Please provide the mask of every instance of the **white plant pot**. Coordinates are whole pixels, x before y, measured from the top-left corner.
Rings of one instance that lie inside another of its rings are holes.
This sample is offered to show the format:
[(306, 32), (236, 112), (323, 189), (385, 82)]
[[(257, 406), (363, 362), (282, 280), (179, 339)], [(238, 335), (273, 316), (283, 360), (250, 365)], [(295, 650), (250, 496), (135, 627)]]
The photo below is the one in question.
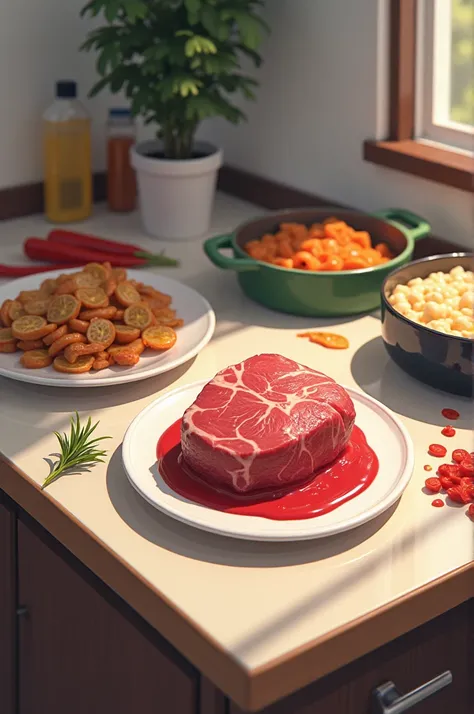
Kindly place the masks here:
[(222, 164), (223, 152), (204, 142), (196, 142), (194, 150), (205, 155), (201, 158), (195, 158), (187, 160), (171, 160), (151, 157), (150, 154), (162, 152), (162, 144), (157, 141), (145, 141), (137, 144), (130, 149), (131, 162), (137, 174), (139, 201), (143, 225), (147, 233), (156, 238), (178, 240), (187, 240), (202, 236), (209, 230), (218, 170)]

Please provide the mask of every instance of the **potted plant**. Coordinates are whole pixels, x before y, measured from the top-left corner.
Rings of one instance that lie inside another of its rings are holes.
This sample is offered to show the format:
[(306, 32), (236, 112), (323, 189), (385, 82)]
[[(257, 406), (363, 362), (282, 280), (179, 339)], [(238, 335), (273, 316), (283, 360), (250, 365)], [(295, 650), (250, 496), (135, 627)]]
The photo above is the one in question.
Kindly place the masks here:
[(132, 113), (143, 117), (146, 124), (154, 123), (157, 128), (157, 139), (140, 143), (131, 148), (131, 161), (136, 170), (143, 223), (148, 233), (159, 238), (187, 239), (204, 234), (208, 231), (218, 169), (222, 163), (222, 151), (206, 143), (196, 142), (195, 137), (199, 125), (204, 119), (220, 116), (236, 124), (246, 117), (241, 109), (230, 101), (230, 95), (238, 92), (253, 100), (256, 80), (241, 71), (241, 61), (245, 56), (258, 67), (262, 63), (258, 52), (262, 31), (268, 28), (257, 12), (265, 0), (90, 0), (80, 14), (95, 17), (101, 15), (107, 24), (90, 31), (81, 49), (98, 51), (97, 69), (101, 77), (89, 94), (93, 96), (108, 86), (112, 93), (124, 92), (130, 102)]

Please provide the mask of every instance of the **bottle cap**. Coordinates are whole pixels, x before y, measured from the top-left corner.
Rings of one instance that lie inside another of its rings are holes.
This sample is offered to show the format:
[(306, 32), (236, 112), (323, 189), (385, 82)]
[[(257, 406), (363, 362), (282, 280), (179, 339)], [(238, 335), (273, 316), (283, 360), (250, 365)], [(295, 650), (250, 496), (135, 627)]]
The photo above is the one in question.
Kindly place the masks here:
[(77, 94), (77, 85), (75, 81), (65, 80), (61, 80), (56, 83), (56, 98), (76, 98)]
[(110, 108), (109, 111), (109, 118), (127, 118), (132, 116), (131, 110), (128, 108)]

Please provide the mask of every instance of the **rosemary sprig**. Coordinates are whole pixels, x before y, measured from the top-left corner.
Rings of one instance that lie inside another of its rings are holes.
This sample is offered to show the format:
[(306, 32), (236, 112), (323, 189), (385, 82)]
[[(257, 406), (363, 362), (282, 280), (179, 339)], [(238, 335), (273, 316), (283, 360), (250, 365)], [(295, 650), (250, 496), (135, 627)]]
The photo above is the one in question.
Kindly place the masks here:
[(90, 416), (85, 426), (81, 426), (78, 411), (70, 418), (71, 426), (69, 435), (54, 432), (59, 442), (61, 452), (60, 459), (52, 471), (42, 484), (42, 490), (48, 486), (65, 471), (75, 466), (91, 466), (97, 463), (104, 462), (102, 457), (106, 456), (106, 452), (97, 448), (98, 442), (112, 437), (109, 436), (97, 437), (93, 439), (89, 439), (99, 423), (92, 425)]

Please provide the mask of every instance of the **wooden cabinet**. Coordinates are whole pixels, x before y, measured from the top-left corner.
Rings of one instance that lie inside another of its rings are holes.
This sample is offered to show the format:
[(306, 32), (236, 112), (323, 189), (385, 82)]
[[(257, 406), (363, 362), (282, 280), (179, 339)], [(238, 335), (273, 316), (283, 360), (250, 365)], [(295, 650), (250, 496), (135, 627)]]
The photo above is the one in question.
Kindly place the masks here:
[(19, 714), (85, 714), (102, 714), (109, 712), (122, 714), (197, 714), (198, 674), (160, 638), (147, 637), (94, 589), (92, 585), (24, 523), (18, 522), (18, 600), (26, 612), (18, 618), (19, 634)]
[(15, 517), (11, 510), (6, 506), (2, 491), (0, 491), (0, 711), (6, 714), (13, 714), (14, 710), (15, 678), (15, 586), (15, 549), (14, 545), (15, 533)]
[[(386, 681), (393, 681), (401, 693), (408, 692), (447, 670), (452, 670), (453, 684), (409, 710), (416, 714), (472, 714), (474, 697), (473, 679), (474, 651), (474, 600), (471, 600), (351, 664), (281, 701), (262, 710), (260, 714), (371, 714), (370, 700), (372, 690)], [(230, 714), (243, 714), (241, 709), (231, 703)]]
[[(0, 714), (105, 714), (242, 714), (246, 714), (203, 677), (118, 597), (18, 507), (3, 496), (0, 489)], [(413, 709), (413, 714), (472, 714), (474, 697), (474, 605), (473, 599), (294, 694), (262, 710), (259, 714), (371, 714), (371, 693), (380, 684), (392, 680), (401, 693), (406, 693), (447, 670), (452, 671), (453, 683)]]

